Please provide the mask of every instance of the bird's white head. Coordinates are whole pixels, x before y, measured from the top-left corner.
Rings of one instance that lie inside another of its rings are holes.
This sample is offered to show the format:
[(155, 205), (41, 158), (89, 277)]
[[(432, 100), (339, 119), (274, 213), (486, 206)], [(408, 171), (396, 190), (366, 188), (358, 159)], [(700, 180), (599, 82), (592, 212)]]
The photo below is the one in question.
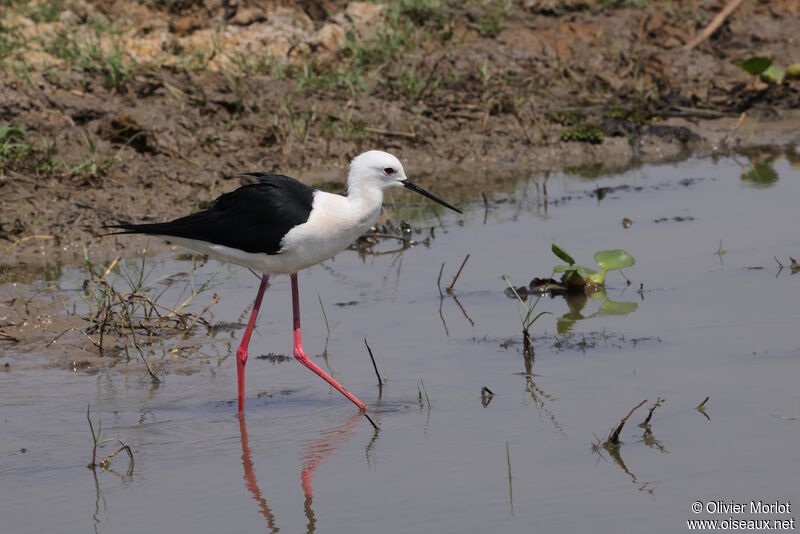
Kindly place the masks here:
[(352, 160), (348, 177), (348, 196), (361, 197), (371, 191), (374, 199), (380, 204), (385, 190), (392, 187), (400, 186), (418, 193), (454, 211), (461, 213), (459, 210), (416, 185), (410, 182), (406, 176), (402, 163), (393, 155), (382, 151), (372, 150), (363, 153)]
[(348, 189), (351, 193), (358, 189), (363, 188), (377, 187), (382, 191), (390, 187), (401, 186), (403, 181), (407, 180), (403, 166), (397, 157), (389, 153), (376, 150), (370, 150), (359, 155), (352, 160), (348, 177)]

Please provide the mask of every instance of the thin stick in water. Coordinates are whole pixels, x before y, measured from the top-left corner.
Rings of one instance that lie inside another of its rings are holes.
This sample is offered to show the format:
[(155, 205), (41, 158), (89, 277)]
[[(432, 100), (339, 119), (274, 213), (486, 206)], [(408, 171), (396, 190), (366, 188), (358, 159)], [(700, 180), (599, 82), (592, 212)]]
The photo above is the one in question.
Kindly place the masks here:
[(424, 381), (421, 379), (420, 378), (420, 383), (425, 396), (427, 406), (430, 407), (431, 405), (430, 400), (425, 387), (424, 385)]
[(449, 294), (453, 292), (453, 288), (463, 269), (471, 254), (467, 254), (462, 262), (451, 283), (446, 289), (446, 292)]
[(442, 289), (440, 284), (443, 272), (443, 269), (445, 265), (444, 261), (440, 268), (439, 274), (437, 280), (437, 285), (440, 295), (440, 297), (443, 297)]
[(660, 407), (663, 403), (665, 399), (658, 397), (656, 402), (650, 407), (649, 412), (646, 418), (639, 426), (645, 426), (649, 425), (649, 423), (656, 408)]
[(367, 349), (373, 365), (378, 381), (380, 387), (382, 387), (383, 383), (376, 364), (374, 357), (373, 352), (368, 344), (366, 337), (365, 336), (364, 342)]
[(374, 428), (376, 431), (380, 429), (379, 428), (376, 424), (369, 416), (365, 411), (363, 414), (364, 416), (370, 423)]
[(329, 336), (330, 336), (331, 330), (324, 307), (323, 302), (322, 304), (321, 296), (318, 295), (318, 298), (321, 308), (326, 328), (327, 334)]
[(507, 440), (506, 444), (507, 460), (508, 471), (509, 491), (510, 507), (511, 513), (513, 516), (513, 493), (512, 482), (511, 465), (509, 444)]

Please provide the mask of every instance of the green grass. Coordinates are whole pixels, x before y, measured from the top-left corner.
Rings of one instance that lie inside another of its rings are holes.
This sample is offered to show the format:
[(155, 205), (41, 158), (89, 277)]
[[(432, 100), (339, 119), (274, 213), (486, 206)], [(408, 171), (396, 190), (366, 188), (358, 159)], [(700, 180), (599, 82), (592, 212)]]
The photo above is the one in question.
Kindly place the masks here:
[(30, 153), (32, 149), (32, 145), (26, 141), (27, 133), (25, 129), (7, 124), (0, 124), (0, 169), (4, 169), (6, 165), (15, 163)]
[(109, 45), (103, 46), (100, 32), (96, 30), (92, 36), (82, 36), (73, 28), (69, 28), (64, 31), (58, 33), (50, 44), (46, 47), (46, 51), (55, 57), (63, 60), (69, 65), (91, 74), (99, 74), (103, 84), (107, 89), (122, 89), (123, 85), (136, 72), (136, 62), (125, 53), (118, 37), (111, 36)]
[(481, 15), (472, 23), (472, 27), (477, 30), (482, 37), (493, 38), (499, 35), (507, 26), (502, 20), (506, 16), (501, 3), (490, 5), (499, 7), (493, 7)]
[[(91, 74), (99, 75), (104, 87), (120, 90), (136, 69), (136, 64), (125, 52), (120, 38), (107, 24), (91, 18), (78, 25), (64, 24), (61, 30), (56, 33), (51, 32), (45, 37), (34, 37), (23, 40), (19, 28), (0, 24), (0, 72), (9, 72), (9, 65), (13, 65), (11, 71), (22, 79), (28, 78), (31, 70), (26, 57), (25, 51), (41, 51), (65, 62), (69, 68), (77, 68)], [(38, 24), (57, 22), (63, 9), (63, 1), (45, 2), (11, 1), (7, 0), (1, 3), (10, 11), (14, 11)]]
[(578, 110), (574, 110), (570, 111), (564, 111), (551, 113), (548, 117), (551, 121), (564, 126), (573, 126), (579, 124), (584, 121), (585, 117), (584, 113)]
[(23, 47), (25, 43), (21, 39), (18, 34), (18, 28), (4, 25), (0, 22), (0, 72), (4, 72), (6, 60), (14, 55), (17, 51)]
[[(299, 67), (288, 67), (282, 71), (287, 77), (296, 81), (298, 91), (310, 89), (329, 91), (342, 89), (352, 95), (384, 88), (390, 96), (415, 100), (423, 89), (438, 85), (427, 79), (431, 73), (424, 73), (420, 67), (419, 51), (425, 50), (428, 43), (446, 41), (451, 36), (445, 25), (453, 16), (440, 0), (403, 0), (388, 5), (385, 23), (372, 38), (363, 39), (350, 30), (346, 34), (344, 44), (339, 52), (340, 58), (333, 64), (321, 64), (315, 61), (305, 62)], [(403, 59), (413, 54), (416, 58)]]
[(0, 172), (9, 169), (21, 172), (50, 175), (64, 172), (70, 168), (63, 160), (54, 158), (54, 145), (52, 141), (42, 137), (38, 144), (32, 141), (27, 131), (23, 128), (8, 124), (0, 123)]
[(63, 1), (55, 0), (56, 1), (40, 2), (33, 4), (26, 2), (26, 8), (25, 12), (27, 17), (37, 23), (49, 23), (59, 20), (59, 16), (63, 9)]
[(575, 126), (568, 128), (561, 133), (560, 137), (561, 141), (567, 142), (572, 141), (594, 144), (602, 143), (605, 137), (603, 132), (597, 125), (590, 123), (582, 123)]
[(116, 162), (114, 158), (99, 159), (97, 147), (88, 135), (84, 134), (83, 137), (84, 143), (89, 153), (79, 164), (69, 168), (69, 176), (75, 176), (92, 177), (106, 174), (107, 170)]

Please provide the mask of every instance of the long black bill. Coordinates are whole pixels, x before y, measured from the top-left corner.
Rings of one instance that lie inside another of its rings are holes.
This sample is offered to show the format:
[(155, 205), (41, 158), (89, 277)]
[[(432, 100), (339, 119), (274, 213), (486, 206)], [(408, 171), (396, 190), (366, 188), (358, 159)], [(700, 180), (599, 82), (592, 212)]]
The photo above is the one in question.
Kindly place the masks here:
[(436, 197), (430, 193), (418, 186), (414, 184), (407, 180), (404, 180), (399, 182), (406, 188), (428, 198), (429, 199), (434, 201), (445, 207), (446, 207), (462, 215), (462, 211), (454, 207), (448, 203)]

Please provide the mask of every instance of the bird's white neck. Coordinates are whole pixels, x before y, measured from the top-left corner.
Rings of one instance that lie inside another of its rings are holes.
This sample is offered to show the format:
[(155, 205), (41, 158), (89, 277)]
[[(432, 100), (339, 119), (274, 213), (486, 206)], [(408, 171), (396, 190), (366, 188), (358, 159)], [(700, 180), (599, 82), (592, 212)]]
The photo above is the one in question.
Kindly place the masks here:
[(348, 188), (347, 200), (351, 207), (351, 213), (358, 218), (360, 223), (366, 225), (367, 228), (372, 225), (380, 212), (383, 201), (383, 192), (380, 187), (370, 186), (365, 186), (355, 187), (351, 185)]

